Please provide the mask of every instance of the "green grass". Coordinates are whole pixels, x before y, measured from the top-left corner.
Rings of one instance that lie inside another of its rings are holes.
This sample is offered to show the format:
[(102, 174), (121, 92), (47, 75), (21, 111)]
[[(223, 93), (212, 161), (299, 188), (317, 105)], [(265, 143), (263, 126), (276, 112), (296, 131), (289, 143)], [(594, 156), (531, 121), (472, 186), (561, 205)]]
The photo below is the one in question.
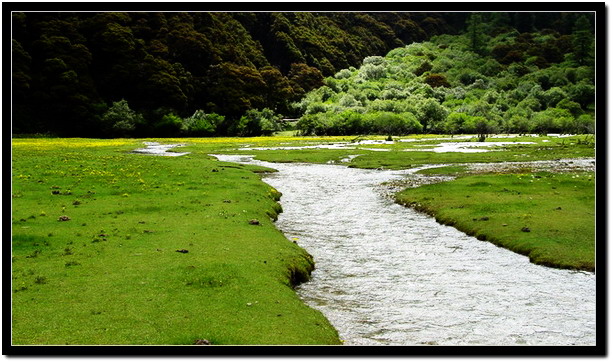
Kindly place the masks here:
[[(586, 137), (561, 139), (521, 137), (514, 141), (533, 141), (537, 144), (506, 147), (502, 151), (472, 154), (411, 151), (401, 150), (440, 142), (429, 140), (437, 135), (419, 135), (420, 142), (359, 146), (360, 150), (318, 150), (236, 151), (240, 147), (298, 146), (351, 141), (356, 137), (295, 137), (283, 136), (254, 138), (130, 139), (106, 140), (80, 139), (13, 139), (12, 156), (12, 344), (191, 344), (197, 339), (206, 339), (216, 344), (340, 344), (338, 334), (321, 313), (300, 302), (292, 285), (307, 278), (315, 263), (306, 251), (286, 239), (271, 222), (281, 210), (277, 192), (261, 181), (259, 174), (270, 169), (219, 162), (207, 154), (216, 153), (253, 154), (259, 159), (280, 162), (338, 162), (349, 155), (361, 155), (347, 164), (352, 167), (399, 169), (427, 164), (452, 164), (426, 173), (463, 174), (463, 167), (455, 163), (538, 160), (594, 156), (594, 145), (580, 142)], [(577, 176), (560, 174), (516, 175), (484, 175), (463, 177), (455, 181), (408, 190), (399, 196), (399, 202), (414, 205), (465, 231), (531, 257), (534, 262), (559, 267), (594, 270), (594, 190), (593, 173)], [(142, 141), (188, 144), (175, 151), (190, 151), (189, 156), (163, 157), (128, 153), (143, 146)], [(370, 147), (391, 149), (385, 152), (363, 150)], [(257, 218), (259, 226), (248, 223)]]
[[(594, 157), (595, 153), (593, 141), (593, 136), (581, 136), (566, 138), (544, 137), (519, 137), (508, 139), (486, 139), (492, 141), (507, 142), (512, 141), (531, 142), (535, 144), (508, 145), (495, 147), (496, 151), (484, 153), (466, 153), (454, 152), (440, 153), (429, 151), (405, 151), (413, 148), (422, 149), (426, 145), (438, 144), (442, 142), (466, 142), (467, 140), (447, 137), (447, 141), (427, 141), (435, 135), (429, 135), (415, 142), (399, 142), (389, 145), (360, 145), (355, 149), (341, 150), (317, 149), (282, 150), (254, 150), (236, 151), (229, 148), (224, 151), (234, 154), (246, 154), (255, 155), (256, 159), (273, 162), (300, 162), (317, 163), (338, 162), (349, 155), (360, 155), (348, 163), (349, 167), (373, 169), (377, 168), (394, 169), (405, 169), (426, 164), (440, 164), (521, 161), (550, 160), (564, 158)], [(345, 137), (330, 140), (330, 142), (344, 141), (348, 142), (353, 139)], [(267, 143), (250, 146), (262, 146), (271, 147), (284, 145)], [(384, 140), (383, 136), (375, 137), (371, 136), (363, 139), (376, 140)], [(372, 151), (367, 148), (387, 149), (390, 151)], [(291, 146), (305, 145), (305, 141), (298, 143), (292, 143)], [(415, 138), (411, 135), (403, 138)]]
[(417, 172), (417, 174), (430, 175), (458, 175), (466, 172), (467, 168), (466, 166), (458, 165), (451, 166), (447, 166), (431, 168), (421, 170)]
[(441, 223), (449, 225), (476, 237), (528, 256), (532, 262), (553, 267), (594, 271), (595, 245), (595, 188), (593, 171), (568, 174), (539, 173), (531, 174), (488, 174), (461, 177), (453, 181), (427, 185), (397, 193), (397, 201), (432, 215)]
[[(81, 139), (13, 140), (12, 218), (12, 345), (48, 344), (132, 344), (191, 344), (197, 339), (206, 339), (216, 344), (340, 344), (338, 334), (321, 313), (306, 306), (295, 294), (293, 284), (306, 279), (313, 268), (313, 261), (306, 251), (286, 239), (274, 226), (272, 221), (281, 209), (277, 201), (279, 194), (261, 181), (256, 172), (264, 169), (219, 162), (199, 152), (180, 157), (162, 157), (127, 153), (143, 144), (137, 140), (103, 141)], [(70, 220), (60, 221), (60, 216), (67, 216)], [(248, 223), (257, 218), (259, 225)]]

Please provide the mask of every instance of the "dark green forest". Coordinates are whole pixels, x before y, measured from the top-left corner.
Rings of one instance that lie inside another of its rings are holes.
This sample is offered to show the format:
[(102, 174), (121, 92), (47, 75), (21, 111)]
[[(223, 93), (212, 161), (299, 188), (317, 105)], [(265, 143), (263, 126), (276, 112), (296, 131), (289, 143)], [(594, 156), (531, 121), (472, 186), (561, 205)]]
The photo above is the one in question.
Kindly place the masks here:
[(201, 136), (270, 134), (283, 128), (282, 118), (301, 118), (297, 126), (303, 134), (395, 134), (413, 132), (481, 133), (506, 132), (594, 132), (594, 21), (592, 13), (507, 13), (277, 12), (223, 12), (163, 13), (141, 12), (24, 12), (12, 14), (12, 133), (91, 137)]

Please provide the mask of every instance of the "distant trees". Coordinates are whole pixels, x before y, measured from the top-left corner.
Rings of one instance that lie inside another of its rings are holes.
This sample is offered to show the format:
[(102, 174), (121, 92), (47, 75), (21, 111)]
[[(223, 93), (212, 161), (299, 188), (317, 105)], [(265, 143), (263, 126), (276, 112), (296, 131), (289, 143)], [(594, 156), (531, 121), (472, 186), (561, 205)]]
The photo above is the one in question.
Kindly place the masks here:
[[(304, 114), (296, 126), (303, 134), (330, 135), (364, 133), (392, 134), (406, 131), (451, 134), (466, 133), (477, 134), (479, 141), (497, 132), (532, 133), (584, 133), (594, 131), (594, 80), (593, 65), (579, 64), (576, 49), (557, 46), (567, 41), (564, 36), (551, 31), (544, 32), (522, 33), (510, 28), (510, 24), (519, 22), (528, 29), (534, 26), (531, 19), (519, 19), (517, 15), (506, 17), (496, 17), (498, 28), (482, 23), (482, 14), (474, 14), (467, 20), (467, 32), (460, 36), (447, 35), (434, 37), (428, 42), (416, 43), (390, 51), (386, 57), (367, 57), (359, 69), (347, 69), (325, 79), (325, 85), (308, 93), (297, 107)], [(583, 18), (576, 18), (578, 33), (573, 33), (573, 39), (580, 38), (590, 22)], [(593, 48), (587, 47), (587, 60), (592, 56)], [(497, 35), (491, 38), (487, 33), (495, 31)]]
[[(594, 112), (593, 21), (588, 14), (476, 13), (239, 13), (60, 13), (12, 13), (12, 124), (14, 133), (52, 133), (63, 136), (123, 137), (165, 135), (184, 136), (243, 135), (269, 134), (280, 128), (279, 116), (300, 117), (300, 130), (306, 134), (453, 132), (533, 131), (550, 127), (561, 130), (593, 130)], [(466, 30), (463, 35), (433, 35)], [(540, 27), (548, 31), (533, 32)]]
[[(215, 127), (215, 135), (236, 132), (238, 120), (250, 110), (267, 108), (290, 116), (299, 116), (291, 106), (308, 92), (323, 85), (323, 78), (351, 66), (359, 66), (365, 57), (384, 53), (408, 41), (418, 41), (449, 29), (441, 14), (375, 13), (220, 13), (180, 13), (103, 12), (65, 13), (26, 12), (12, 14), (13, 124), (14, 132), (50, 132), (66, 136), (88, 136), (137, 133), (141, 135), (167, 128), (182, 135), (186, 129), (177, 130), (171, 114), (179, 118), (188, 118), (197, 110), (210, 114), (224, 115), (225, 119)], [(123, 99), (143, 117), (143, 125), (132, 129), (128, 122), (121, 128), (111, 129), (102, 117), (112, 103)], [(203, 120), (192, 124), (198, 134), (209, 134)], [(369, 77), (380, 77), (376, 70)]]

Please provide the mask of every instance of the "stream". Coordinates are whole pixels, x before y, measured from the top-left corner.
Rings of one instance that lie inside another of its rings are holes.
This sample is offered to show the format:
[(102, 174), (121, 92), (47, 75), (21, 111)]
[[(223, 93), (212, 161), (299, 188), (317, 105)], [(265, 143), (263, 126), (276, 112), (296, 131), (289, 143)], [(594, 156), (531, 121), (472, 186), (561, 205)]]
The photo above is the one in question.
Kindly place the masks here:
[(438, 224), (433, 218), (397, 204), (389, 197), (390, 189), (380, 183), (409, 178), (414, 171), (367, 170), (335, 165), (260, 162), (243, 155), (214, 155), (222, 161), (257, 164), (273, 168), (279, 172), (265, 175), (263, 180), (283, 193), (280, 203), (284, 208), (276, 224), (289, 240), (294, 239), (314, 257), (316, 266), (310, 281), (297, 287), (297, 292), (307, 304), (323, 313), (337, 330), (346, 345), (594, 345), (596, 340), (596, 276), (592, 273), (555, 269), (532, 264), (526, 257), (469, 236), (451, 227)]

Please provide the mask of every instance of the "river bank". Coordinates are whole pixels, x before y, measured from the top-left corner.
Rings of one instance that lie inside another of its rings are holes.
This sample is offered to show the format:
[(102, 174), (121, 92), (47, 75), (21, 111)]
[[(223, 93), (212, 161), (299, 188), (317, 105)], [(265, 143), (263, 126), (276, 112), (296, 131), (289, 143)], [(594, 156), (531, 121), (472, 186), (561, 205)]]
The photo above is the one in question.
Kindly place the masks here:
[[(312, 254), (317, 266), (310, 281), (299, 286), (297, 291), (304, 300), (325, 314), (347, 345), (590, 345), (595, 343), (595, 274), (547, 268), (530, 263), (526, 257), (469, 236), (451, 227), (439, 224), (432, 218), (396, 203), (385, 195), (394, 189), (395, 181), (404, 181), (422, 168), (402, 171), (348, 168), (342, 165), (262, 162), (243, 155), (219, 156), (222, 160), (272, 167), (279, 171), (268, 175), (263, 180), (283, 193), (281, 200), (284, 210), (276, 224), (288, 238), (295, 240)], [(422, 175), (418, 178), (432, 178), (439, 182), (439, 176)]]
[[(489, 170), (481, 165), (479, 174), (463, 175), (451, 181), (405, 189), (396, 195), (396, 202), (432, 216), (440, 223), (452, 226), (467, 234), (529, 257), (531, 262), (551, 267), (595, 271), (596, 226), (595, 213), (595, 177), (593, 168), (572, 168), (572, 173), (563, 173), (555, 170), (544, 172), (522, 166), (523, 173), (510, 173), (515, 165), (503, 172), (503, 168), (497, 167), (495, 173), (484, 171)], [(560, 162), (561, 167), (569, 165)]]

